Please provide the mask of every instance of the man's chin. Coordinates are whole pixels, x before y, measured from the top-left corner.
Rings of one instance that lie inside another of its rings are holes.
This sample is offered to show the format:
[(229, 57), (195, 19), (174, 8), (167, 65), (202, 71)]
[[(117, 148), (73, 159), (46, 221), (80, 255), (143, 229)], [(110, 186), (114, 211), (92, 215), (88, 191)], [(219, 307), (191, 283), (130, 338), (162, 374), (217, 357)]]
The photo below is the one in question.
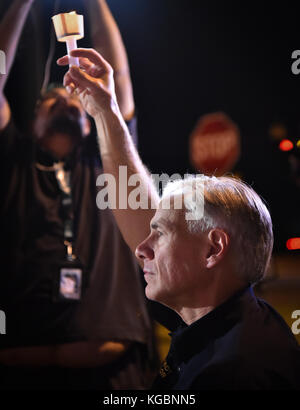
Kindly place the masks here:
[(79, 146), (79, 143), (72, 137), (66, 134), (55, 134), (39, 139), (38, 142), (39, 146), (45, 151), (52, 155), (53, 157), (61, 160), (69, 156), (74, 150), (76, 146)]
[(145, 290), (145, 294), (148, 299), (153, 301), (157, 301), (155, 299), (155, 295), (152, 289), (151, 290), (151, 286), (148, 285), (150, 284), (147, 284)]
[(156, 290), (153, 285), (147, 284), (146, 288), (145, 289), (145, 294), (148, 299), (156, 302), (163, 303), (162, 298), (163, 300), (161, 293)]

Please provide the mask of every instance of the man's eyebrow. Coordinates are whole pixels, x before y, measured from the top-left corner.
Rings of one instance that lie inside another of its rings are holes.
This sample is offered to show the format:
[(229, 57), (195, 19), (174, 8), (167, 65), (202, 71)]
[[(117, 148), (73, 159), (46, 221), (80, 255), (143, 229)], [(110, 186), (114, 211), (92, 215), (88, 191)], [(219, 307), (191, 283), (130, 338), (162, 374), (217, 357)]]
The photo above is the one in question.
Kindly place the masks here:
[(168, 222), (162, 219), (160, 219), (156, 221), (150, 223), (150, 228), (151, 228), (155, 230), (161, 226), (165, 226), (167, 227), (169, 225)]

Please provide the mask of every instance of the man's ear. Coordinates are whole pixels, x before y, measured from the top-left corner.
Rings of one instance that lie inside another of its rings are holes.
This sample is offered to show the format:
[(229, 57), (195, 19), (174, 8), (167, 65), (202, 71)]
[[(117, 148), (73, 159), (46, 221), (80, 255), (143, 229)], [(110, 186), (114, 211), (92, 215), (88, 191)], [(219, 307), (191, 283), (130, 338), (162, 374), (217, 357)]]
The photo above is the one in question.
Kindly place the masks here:
[(228, 250), (230, 241), (229, 236), (226, 232), (221, 229), (216, 228), (211, 230), (208, 234), (208, 238), (209, 244), (208, 251), (206, 257), (206, 267), (210, 269), (214, 267), (223, 259), (226, 254)]

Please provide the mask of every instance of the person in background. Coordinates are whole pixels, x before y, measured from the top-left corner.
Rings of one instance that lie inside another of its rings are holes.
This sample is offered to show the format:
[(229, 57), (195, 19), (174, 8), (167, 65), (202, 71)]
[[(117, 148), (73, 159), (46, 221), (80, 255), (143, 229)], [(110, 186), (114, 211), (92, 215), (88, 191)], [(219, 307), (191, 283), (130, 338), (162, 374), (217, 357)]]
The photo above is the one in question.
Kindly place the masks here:
[[(149, 386), (155, 352), (152, 325), (147, 308), (138, 264), (122, 237), (109, 209), (99, 210), (96, 205), (97, 190), (96, 182), (102, 171), (98, 149), (88, 142), (91, 125), (78, 97), (69, 95), (63, 87), (52, 87), (42, 94), (37, 104), (32, 125), (32, 136), (17, 129), (11, 106), (5, 95), (5, 85), (12, 68), (23, 27), (34, 0), (13, 0), (0, 23), (0, 49), (6, 53), (7, 75), (0, 75), (0, 128), (1, 158), (1, 244), (0, 307), (7, 316), (7, 332), (0, 340), (0, 385), (2, 389), (142, 389)], [(87, 4), (92, 16), (94, 46), (105, 55), (115, 69), (116, 92), (123, 118), (134, 136), (136, 134), (134, 114), (135, 110), (130, 75), (126, 53), (118, 28), (105, 0), (89, 0)], [(73, 292), (65, 292), (62, 284), (67, 277), (75, 277), (78, 285)], [(24, 83), (28, 73), (24, 73)]]

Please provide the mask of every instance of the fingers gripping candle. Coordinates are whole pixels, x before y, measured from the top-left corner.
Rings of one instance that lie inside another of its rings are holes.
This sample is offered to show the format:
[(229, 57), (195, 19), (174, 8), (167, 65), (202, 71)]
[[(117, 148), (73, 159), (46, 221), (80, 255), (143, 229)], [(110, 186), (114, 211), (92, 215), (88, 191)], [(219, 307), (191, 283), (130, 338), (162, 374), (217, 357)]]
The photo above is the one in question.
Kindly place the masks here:
[(66, 42), (67, 47), (67, 51), (69, 56), (69, 65), (72, 66), (74, 65), (79, 66), (78, 58), (70, 56), (71, 51), (77, 48), (77, 40), (78, 40), (84, 37), (84, 27), (83, 16), (76, 13), (76, 11), (73, 11), (69, 13), (63, 13), (56, 15), (52, 17), (53, 22), (58, 42)]

